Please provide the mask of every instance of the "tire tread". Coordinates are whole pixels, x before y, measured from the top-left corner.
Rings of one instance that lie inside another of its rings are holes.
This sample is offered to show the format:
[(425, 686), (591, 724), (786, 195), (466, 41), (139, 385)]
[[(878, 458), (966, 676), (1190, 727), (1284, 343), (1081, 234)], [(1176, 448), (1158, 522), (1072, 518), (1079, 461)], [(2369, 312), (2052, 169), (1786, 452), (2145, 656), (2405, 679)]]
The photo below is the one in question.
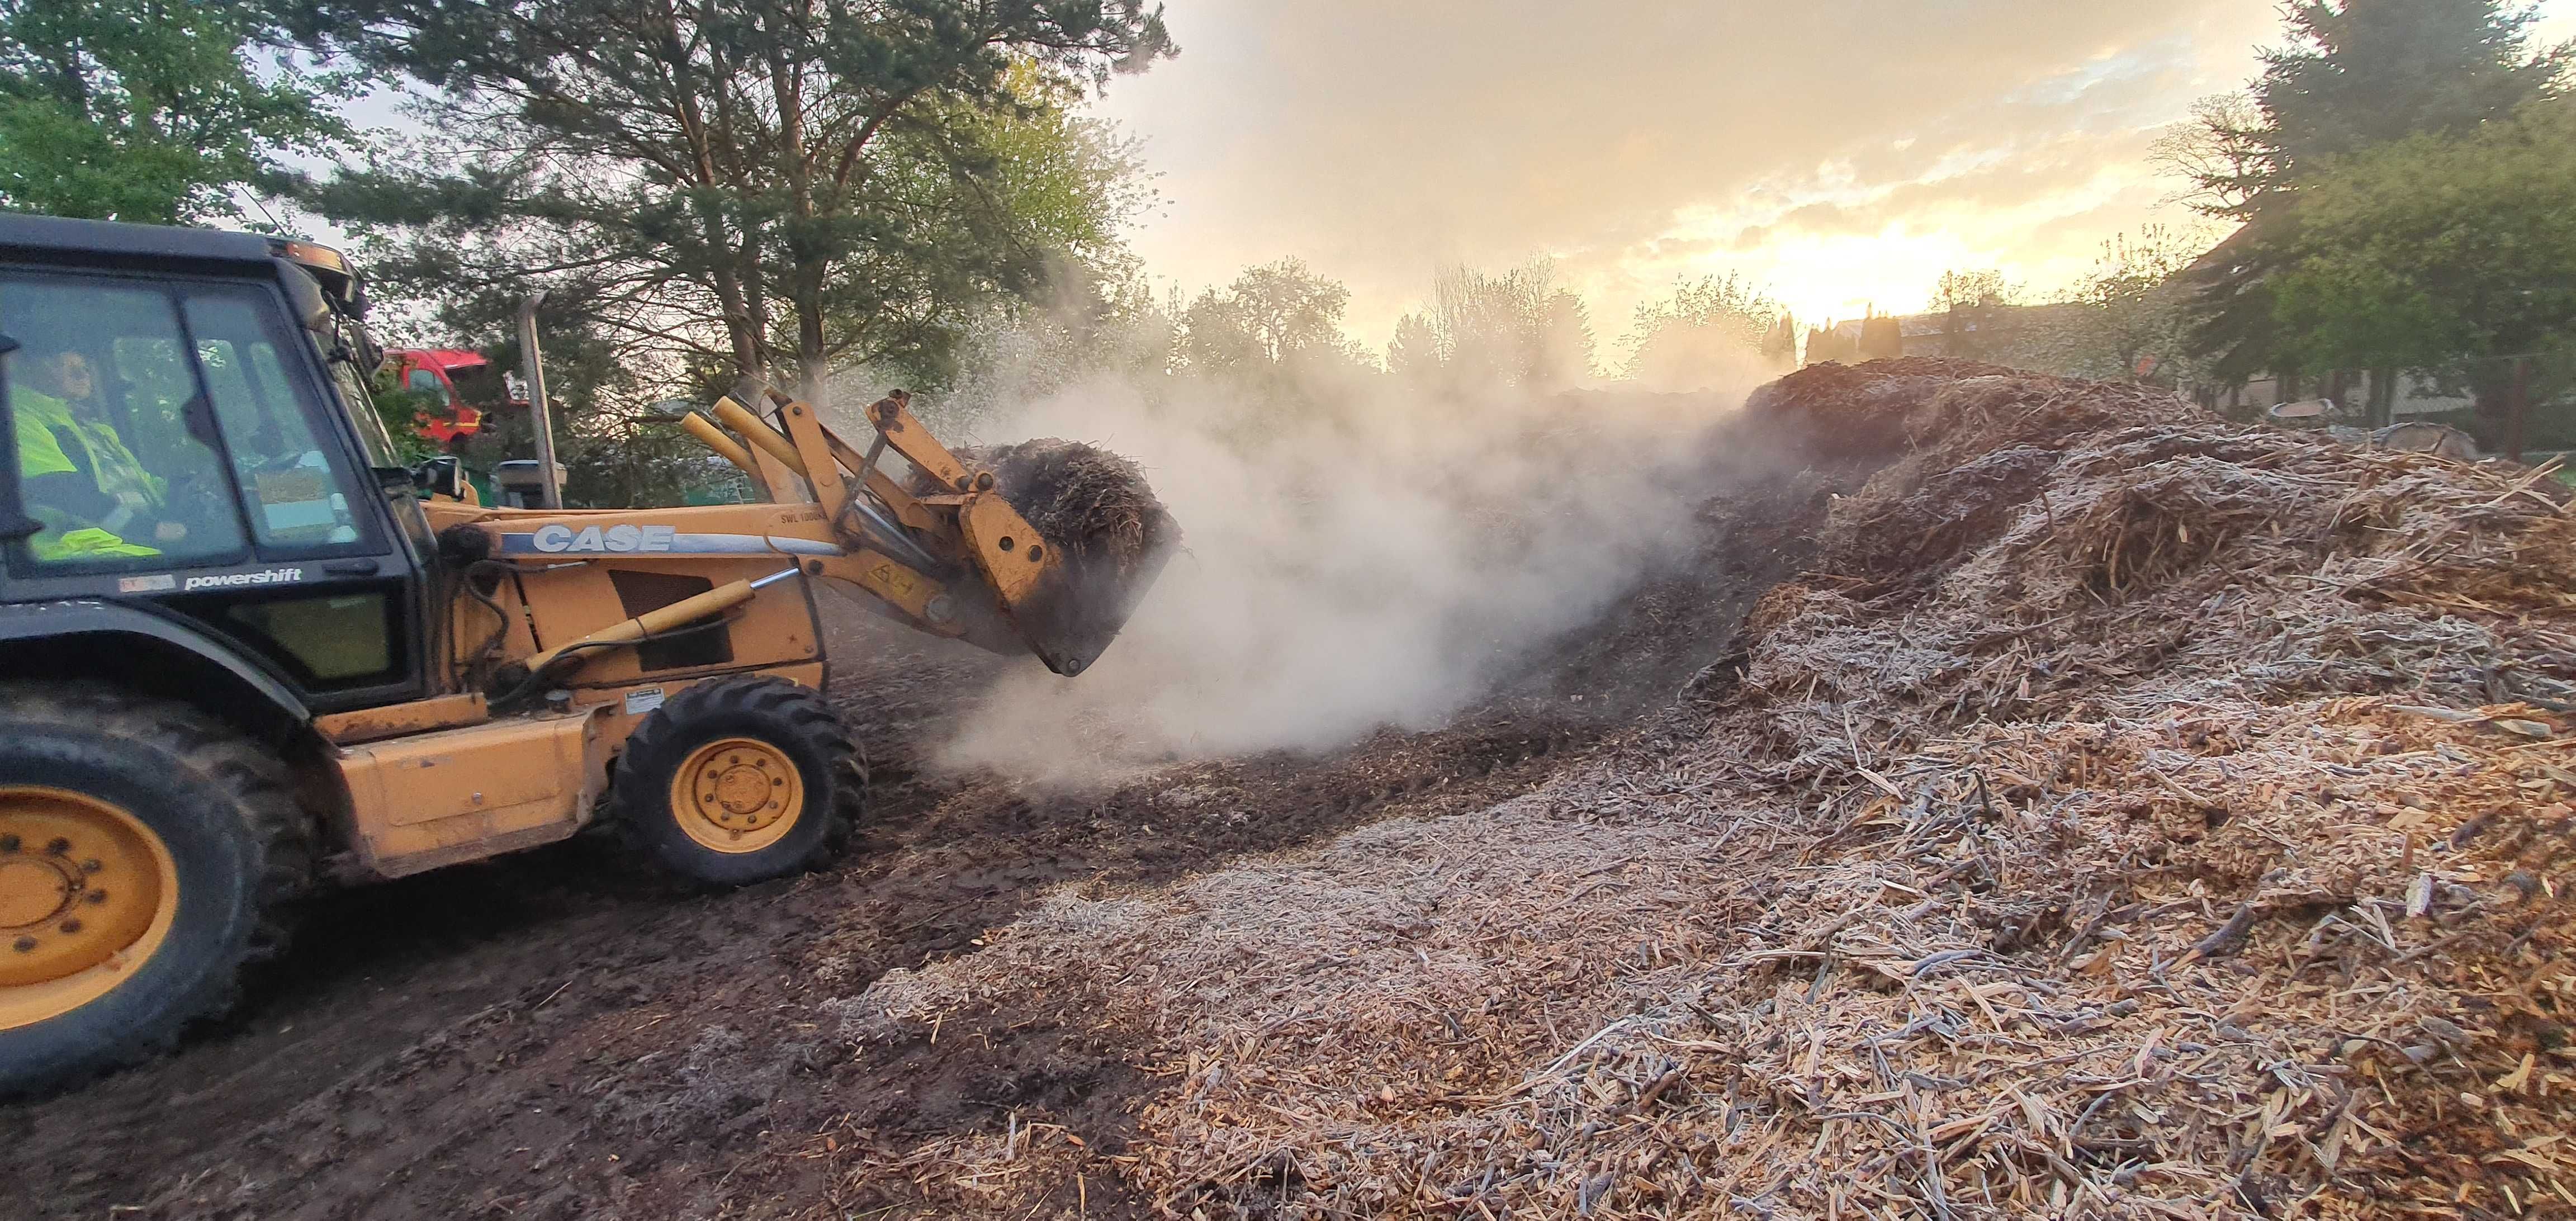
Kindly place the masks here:
[(0, 720), (56, 722), (150, 746), (175, 757), (238, 814), (260, 861), (251, 930), (240, 958), (207, 971), (192, 996), (165, 1011), (150, 1028), (129, 1033), (116, 1050), (83, 1067), (21, 1087), (18, 1092), (58, 1090), (169, 1052), (189, 1026), (223, 1016), (239, 1001), (242, 968), (272, 959), (285, 950), (291, 935), (290, 907), (311, 886), (315, 865), (315, 824), (296, 797), (285, 761), (235, 729), (190, 704), (137, 694), (104, 683), (0, 682)]
[[(795, 873), (823, 867), (847, 846), (861, 812), (864, 767), (840, 719), (817, 690), (771, 675), (735, 675), (700, 682), (676, 694), (656, 714), (647, 717), (629, 737), (621, 754), (620, 773), (623, 781), (626, 759), (662, 757), (678, 752), (693, 726), (712, 719), (744, 713), (776, 722), (819, 753), (830, 772), (832, 799), (824, 811), (825, 826), (813, 849), (791, 868)], [(621, 783), (611, 796), (630, 846), (652, 858), (671, 864), (640, 832), (645, 820), (665, 813), (657, 807), (663, 795)]]

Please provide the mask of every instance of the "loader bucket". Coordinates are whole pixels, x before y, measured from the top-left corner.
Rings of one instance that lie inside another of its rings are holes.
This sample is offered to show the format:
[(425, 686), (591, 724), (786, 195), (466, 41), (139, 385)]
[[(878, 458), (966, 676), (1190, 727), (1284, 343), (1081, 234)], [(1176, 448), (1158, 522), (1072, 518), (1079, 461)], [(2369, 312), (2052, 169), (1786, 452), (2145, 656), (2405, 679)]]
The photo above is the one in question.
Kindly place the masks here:
[(1146, 559), (1140, 566), (1124, 574), (1109, 571), (1105, 566), (1083, 567), (1078, 560), (1061, 569), (1010, 613), (1019, 633), (1050, 670), (1069, 677), (1080, 674), (1108, 648), (1160, 573), (1169, 555), (1168, 548)]
[(1016, 635), (1053, 670), (1070, 677), (1089, 667), (1113, 641), (1156, 580), (1181, 539), (1177, 524), (1152, 492), (1140, 468), (1130, 460), (1086, 444), (1045, 438), (1010, 445), (960, 448), (959, 459), (994, 473), (1000, 494), (1054, 550), (1059, 562), (1049, 576), (1003, 609)]

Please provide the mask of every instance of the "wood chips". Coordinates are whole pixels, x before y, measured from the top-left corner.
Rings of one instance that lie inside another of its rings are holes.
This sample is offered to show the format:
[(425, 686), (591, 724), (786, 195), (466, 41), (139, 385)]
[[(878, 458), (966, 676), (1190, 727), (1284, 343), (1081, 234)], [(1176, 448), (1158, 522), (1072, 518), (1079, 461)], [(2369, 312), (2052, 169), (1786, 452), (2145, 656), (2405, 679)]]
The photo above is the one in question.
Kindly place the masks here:
[(1908, 448), (1826, 517), (1817, 564), (1758, 603), (1714, 682), (1528, 794), (1472, 814), (1381, 822), (1303, 856), (1238, 866), (1144, 894), (1054, 897), (966, 957), (890, 976), (841, 1006), (846, 1040), (906, 1039), (1007, 997), (1075, 996), (1157, 1076), (1123, 1146), (1084, 1140), (1036, 1109), (851, 1169), (851, 1191), (960, 1215), (1077, 1215), (1111, 1182), (1171, 1216), (2503, 1217), (2576, 1213), (2569, 905), (2576, 845), (2576, 555), (2563, 491), (2530, 473), (2229, 427), (2149, 392), (1905, 361), (1901, 378), (1840, 369), (1765, 392), (1813, 418), (1840, 403)]

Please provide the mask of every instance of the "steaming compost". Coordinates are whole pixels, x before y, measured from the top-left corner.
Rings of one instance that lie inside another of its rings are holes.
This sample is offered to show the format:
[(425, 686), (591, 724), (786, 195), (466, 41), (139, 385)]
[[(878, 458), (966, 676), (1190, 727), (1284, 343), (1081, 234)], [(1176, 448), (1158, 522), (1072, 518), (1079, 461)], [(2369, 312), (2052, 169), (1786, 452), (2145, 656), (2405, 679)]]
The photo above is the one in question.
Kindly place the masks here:
[(1010, 444), (962, 447), (956, 451), (963, 462), (994, 471), (1005, 499), (1043, 535), (1058, 542), (1082, 570), (1096, 569), (1125, 584), (1180, 544), (1180, 529), (1165, 506), (1155, 497), (1140, 466), (1133, 460), (1088, 444), (1053, 438), (1038, 438)]
[[(1016, 443), (962, 447), (953, 452), (968, 465), (992, 473), (1005, 500), (1059, 551), (1056, 584), (1014, 610), (1020, 632), (1003, 634), (1006, 652), (1022, 636), (1034, 641), (1050, 668), (1067, 675), (1079, 673), (1112, 644), (1181, 542), (1179, 526), (1152, 490), (1142, 467), (1131, 459), (1084, 443), (1040, 437)], [(917, 495), (944, 492), (916, 471), (912, 489)]]
[[(1438, 732), (1380, 732), (1339, 752), (1176, 763), (1091, 790), (1053, 793), (919, 766), (1000, 663), (911, 638), (864, 641), (841, 697), (878, 771), (873, 841), (836, 872), (723, 897), (680, 897), (596, 871), (490, 866), (345, 898), (344, 922), (412, 929), (392, 960), (311, 944), (285, 964), (267, 1002), (178, 1057), (60, 1100), (0, 1110), (23, 1167), (12, 1215), (301, 1216), (1167, 1216), (2514, 1215), (2576, 1208), (2567, 1170), (2568, 859), (2576, 836), (2576, 545), (2563, 488), (2540, 473), (2230, 426), (2168, 395), (1942, 360), (1812, 367), (1766, 387), (1703, 438), (1710, 454), (1788, 440), (1797, 457), (1702, 489), (1681, 551)], [(1117, 562), (1170, 540), (1141, 505), (1076, 491), (1061, 528)], [(1115, 489), (1115, 462), (1042, 450), (1024, 460), (1069, 489)]]

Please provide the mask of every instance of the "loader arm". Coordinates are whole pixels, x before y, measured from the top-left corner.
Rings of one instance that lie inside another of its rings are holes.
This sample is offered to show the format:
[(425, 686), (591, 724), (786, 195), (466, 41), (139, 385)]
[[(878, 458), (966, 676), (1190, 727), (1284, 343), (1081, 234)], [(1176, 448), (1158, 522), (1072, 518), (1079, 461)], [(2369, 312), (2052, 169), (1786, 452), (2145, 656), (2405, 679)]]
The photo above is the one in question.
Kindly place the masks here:
[[(1125, 587), (1074, 579), (1067, 568), (1072, 552), (1045, 536), (1008, 500), (993, 471), (972, 466), (942, 444), (909, 409), (910, 395), (897, 389), (864, 410), (876, 436), (864, 453), (837, 435), (807, 402), (771, 392), (780, 428), (729, 398), (717, 402), (714, 416), (746, 444), (710, 447), (739, 464), (756, 449), (804, 480), (845, 554), (807, 562), (808, 570), (855, 583), (925, 630), (964, 638), (997, 652), (1032, 651), (1051, 669), (1068, 676), (1082, 673), (1115, 636), (1154, 570)], [(880, 459), (888, 448), (903, 458), (918, 478), (909, 485), (883, 469)], [(704, 442), (712, 429), (690, 429)]]
[[(1033, 653), (1058, 674), (1079, 675), (1109, 645), (1160, 568), (1160, 553), (1143, 562), (1084, 567), (1079, 549), (1046, 537), (1012, 503), (997, 473), (946, 449), (909, 410), (907, 394), (898, 390), (866, 409), (876, 435), (864, 453), (831, 431), (805, 401), (773, 395), (775, 423), (728, 397), (717, 401), (709, 419), (689, 415), (683, 426), (712, 451), (743, 469), (769, 495), (770, 504), (655, 509), (525, 510), (433, 503), (425, 507), (438, 529), (443, 565), (466, 585), (489, 589), (496, 570), (510, 574), (515, 593), (473, 595), (498, 616), (455, 631), (451, 646), (462, 667), (456, 689), (480, 689), (498, 703), (514, 704), (557, 685), (610, 682), (637, 663), (622, 661), (601, 675), (603, 659), (730, 618), (762, 661), (787, 664), (818, 654), (801, 639), (765, 589), (793, 575), (841, 580), (865, 593), (887, 614), (923, 632), (960, 639), (1001, 654)], [(699, 582), (703, 593), (627, 606), (616, 574), (639, 564)], [(912, 468), (901, 478), (880, 463), (890, 449)], [(596, 561), (610, 561), (603, 579), (577, 577)]]

